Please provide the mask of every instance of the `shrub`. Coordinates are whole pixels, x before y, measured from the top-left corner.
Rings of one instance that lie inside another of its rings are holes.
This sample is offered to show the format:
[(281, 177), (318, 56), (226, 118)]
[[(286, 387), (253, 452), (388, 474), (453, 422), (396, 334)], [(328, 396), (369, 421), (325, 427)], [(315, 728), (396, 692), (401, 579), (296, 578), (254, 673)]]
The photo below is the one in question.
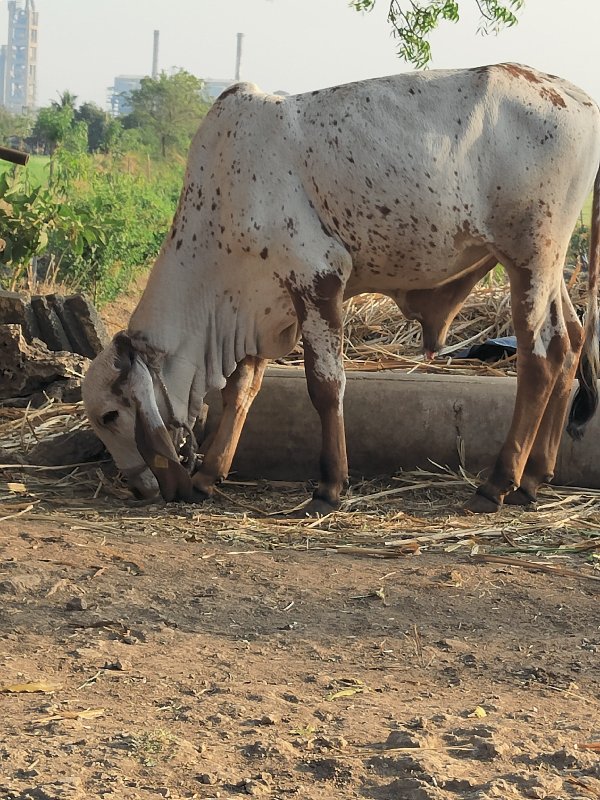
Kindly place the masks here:
[(109, 301), (128, 286), (133, 276), (156, 256), (174, 213), (182, 181), (183, 164), (154, 166), (148, 159), (123, 159), (85, 155), (77, 142), (68, 142), (58, 149), (51, 162), (49, 179), (46, 186), (36, 183), (24, 172), (14, 175), (5, 172), (0, 179), (0, 236), (7, 244), (0, 256), (2, 284), (15, 288), (31, 271), (39, 278), (60, 281), (90, 293), (98, 303)]

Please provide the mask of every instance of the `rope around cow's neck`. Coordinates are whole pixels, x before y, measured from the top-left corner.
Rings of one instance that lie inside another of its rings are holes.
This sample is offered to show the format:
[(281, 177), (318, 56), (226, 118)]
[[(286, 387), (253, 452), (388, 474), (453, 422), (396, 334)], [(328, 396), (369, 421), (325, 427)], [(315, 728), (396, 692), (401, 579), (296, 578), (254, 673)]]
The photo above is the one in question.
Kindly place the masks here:
[(195, 467), (198, 448), (198, 443), (191, 427), (187, 422), (177, 419), (172, 402), (159, 365), (149, 360), (143, 359), (151, 374), (161, 390), (169, 418), (165, 426), (174, 432), (174, 444), (177, 454), (185, 446), (187, 451), (183, 453), (188, 470), (193, 473)]

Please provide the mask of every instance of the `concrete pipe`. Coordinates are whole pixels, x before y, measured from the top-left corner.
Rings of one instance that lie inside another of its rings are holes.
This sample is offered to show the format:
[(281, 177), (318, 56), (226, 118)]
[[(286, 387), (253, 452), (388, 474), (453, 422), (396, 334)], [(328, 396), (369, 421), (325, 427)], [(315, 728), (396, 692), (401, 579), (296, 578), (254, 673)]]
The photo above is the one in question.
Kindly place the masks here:
[[(473, 473), (491, 466), (499, 451), (509, 428), (515, 399), (516, 380), (512, 378), (478, 377), (420, 374), (348, 372), (344, 405), (350, 475), (362, 477), (392, 474), (401, 469), (431, 468), (431, 461), (454, 468), (459, 465), (458, 444), (463, 449), (466, 468)], [(300, 480), (318, 477), (318, 460), (320, 445), (320, 423), (308, 396), (303, 369), (275, 368), (268, 371), (261, 390), (248, 416), (232, 469), (240, 477)], [(582, 441), (574, 442), (564, 433), (555, 474), (555, 483), (600, 488), (600, 459), (597, 453), (600, 429), (599, 412), (590, 424)], [(214, 428), (220, 410), (218, 397), (210, 402), (208, 429)]]

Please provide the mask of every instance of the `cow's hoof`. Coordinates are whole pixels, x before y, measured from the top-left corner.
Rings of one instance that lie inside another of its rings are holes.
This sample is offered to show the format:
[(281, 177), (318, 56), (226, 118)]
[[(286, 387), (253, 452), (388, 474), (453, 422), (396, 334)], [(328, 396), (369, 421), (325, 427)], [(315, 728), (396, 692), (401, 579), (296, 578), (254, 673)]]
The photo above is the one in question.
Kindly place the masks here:
[(212, 492), (208, 493), (195, 487), (194, 487), (192, 491), (191, 499), (189, 501), (190, 503), (195, 504), (200, 504), (212, 498)]
[(536, 507), (536, 498), (532, 496), (522, 488), (518, 488), (504, 497), (504, 504), (509, 505), (527, 507)]
[(125, 504), (129, 507), (134, 508), (139, 508), (148, 506), (156, 504), (160, 504), (164, 503), (160, 493), (156, 493), (154, 496), (145, 498), (139, 497), (135, 495), (129, 497), (125, 500)]
[(214, 480), (210, 478), (207, 479), (202, 473), (198, 472), (191, 477), (193, 496), (192, 502), (201, 503), (213, 496), (214, 490)]
[(501, 510), (501, 503), (491, 499), (481, 494), (475, 493), (467, 502), (464, 507), (465, 511), (470, 513), (485, 514), (495, 513)]
[(294, 519), (314, 518), (323, 517), (337, 510), (339, 506), (335, 506), (320, 498), (314, 498), (299, 508), (281, 515), (285, 518)]

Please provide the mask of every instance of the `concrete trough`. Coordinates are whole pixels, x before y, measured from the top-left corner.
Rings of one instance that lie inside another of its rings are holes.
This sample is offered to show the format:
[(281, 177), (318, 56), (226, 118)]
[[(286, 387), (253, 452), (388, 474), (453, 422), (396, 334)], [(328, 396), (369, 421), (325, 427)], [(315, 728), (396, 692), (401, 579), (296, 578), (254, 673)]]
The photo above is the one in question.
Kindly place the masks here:
[[(344, 406), (350, 474), (356, 477), (371, 477), (431, 466), (431, 461), (454, 468), (459, 464), (459, 445), (463, 451), (466, 468), (475, 473), (491, 466), (499, 451), (510, 425), (516, 389), (516, 379), (422, 374), (348, 372)], [(301, 480), (318, 477), (320, 426), (317, 413), (310, 402), (302, 369), (274, 368), (267, 372), (261, 390), (248, 416), (232, 469), (238, 477)], [(600, 411), (590, 424), (582, 441), (574, 442), (564, 433), (555, 474), (555, 484), (600, 488), (600, 459), (598, 453)], [(220, 410), (216, 397), (210, 404), (208, 428), (214, 427)]]

